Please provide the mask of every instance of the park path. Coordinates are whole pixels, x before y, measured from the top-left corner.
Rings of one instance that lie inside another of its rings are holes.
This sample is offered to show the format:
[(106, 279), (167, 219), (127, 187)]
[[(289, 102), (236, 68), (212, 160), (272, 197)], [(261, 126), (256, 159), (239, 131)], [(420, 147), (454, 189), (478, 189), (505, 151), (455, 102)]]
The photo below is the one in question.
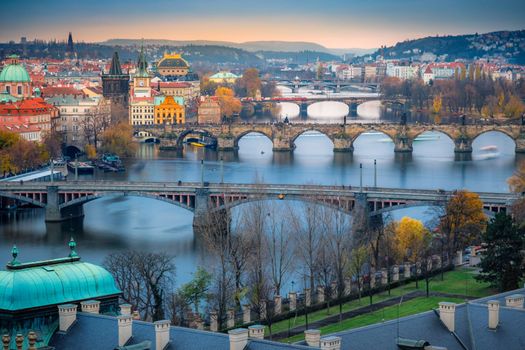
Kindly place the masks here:
[[(425, 291), (415, 291), (402, 295), (404, 296), (395, 297), (356, 309), (344, 312), (341, 315), (341, 319), (344, 320), (379, 310), (386, 307), (396, 305), (403, 299), (403, 302), (411, 300), (420, 297), (426, 296)], [(272, 334), (271, 340), (282, 340), (299, 334), (303, 334), (306, 329), (306, 325), (301, 325), (288, 330)], [(310, 322), (308, 328), (311, 329), (318, 329), (325, 326), (339, 322), (340, 318), (339, 312), (336, 314), (314, 322)], [(429, 296), (449, 297), (469, 299), (473, 298), (464, 295), (435, 292), (430, 292)], [(338, 305), (334, 305), (330, 307), (335, 310), (338, 310)], [(264, 338), (270, 339), (269, 335)]]

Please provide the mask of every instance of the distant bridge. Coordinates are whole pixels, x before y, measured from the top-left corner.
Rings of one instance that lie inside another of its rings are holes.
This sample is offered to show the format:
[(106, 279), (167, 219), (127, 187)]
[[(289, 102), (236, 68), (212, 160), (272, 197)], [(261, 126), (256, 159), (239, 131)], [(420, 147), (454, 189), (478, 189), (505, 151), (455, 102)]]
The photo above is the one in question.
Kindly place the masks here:
[(297, 93), (300, 88), (308, 88), (316, 90), (322, 90), (329, 89), (335, 92), (340, 92), (344, 89), (350, 87), (362, 90), (366, 90), (374, 92), (378, 92), (380, 88), (380, 83), (362, 82), (355, 82), (344, 80), (331, 79), (317, 80), (301, 79), (289, 80), (285, 80), (273, 79), (275, 80), (270, 80), (278, 85), (285, 86), (291, 88), (293, 93)]
[[(194, 225), (198, 226), (198, 222), (203, 219), (210, 210), (227, 210), (245, 203), (262, 200), (294, 200), (311, 202), (326, 206), (348, 213), (353, 213), (353, 217), (367, 218), (393, 210), (418, 206), (442, 206), (455, 194), (451, 191), (383, 188), (353, 188), (338, 186), (261, 184), (191, 183), (122, 182), (111, 181), (64, 181), (58, 182), (0, 183), (0, 197), (31, 204), (46, 209), (46, 221), (60, 221), (83, 215), (83, 204), (105, 196), (112, 196), (116, 195), (145, 197), (163, 201), (194, 212)], [(485, 210), (489, 213), (504, 212), (519, 196), (511, 193), (491, 193), (479, 192)]]
[(217, 139), (218, 151), (232, 151), (238, 149), (240, 139), (249, 133), (255, 132), (266, 136), (273, 142), (273, 151), (293, 151), (295, 147), (295, 140), (304, 133), (308, 131), (317, 131), (327, 136), (333, 143), (335, 152), (352, 152), (354, 148), (354, 142), (362, 134), (368, 132), (382, 132), (394, 142), (394, 152), (407, 153), (413, 152), (413, 142), (421, 134), (432, 131), (442, 133), (450, 138), (454, 143), (456, 153), (472, 153), (472, 142), (482, 134), (489, 132), (498, 132), (506, 135), (514, 141), (516, 153), (525, 153), (525, 126), (519, 125), (469, 125), (449, 124), (445, 125), (423, 124), (410, 124), (406, 125), (391, 123), (369, 124), (360, 124), (356, 123), (346, 124), (281, 123), (267, 124), (257, 123), (251, 124), (243, 123), (235, 124), (220, 124), (197, 125), (193, 124), (169, 125), (134, 126), (134, 132), (148, 135), (152, 138), (159, 139), (162, 147), (169, 149), (181, 150), (185, 139), (188, 135), (198, 133), (206, 134)]

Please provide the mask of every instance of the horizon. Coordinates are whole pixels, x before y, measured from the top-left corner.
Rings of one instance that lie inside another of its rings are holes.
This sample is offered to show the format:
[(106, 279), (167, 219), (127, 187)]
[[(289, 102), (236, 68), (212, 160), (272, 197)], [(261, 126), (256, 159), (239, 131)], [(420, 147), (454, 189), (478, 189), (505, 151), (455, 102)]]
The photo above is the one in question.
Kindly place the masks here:
[[(385, 45), (390, 46), (402, 41), (430, 36), (460, 35), (507, 30), (522, 30), (525, 26), (522, 15), (525, 11), (525, 2), (517, 0), (466, 0), (459, 3), (453, 0), (421, 5), (418, 0), (401, 0), (396, 2), (380, 0), (370, 4), (352, 3), (343, 0), (309, 1), (290, 0), (286, 2), (269, 0), (263, 4), (251, 0), (238, 5), (235, 0), (224, 0), (219, 3), (208, 0), (196, 0), (191, 3), (179, 3), (167, 0), (159, 0), (145, 6), (138, 0), (116, 0), (109, 3), (99, 0), (94, 0), (87, 3), (71, 3), (65, 0), (52, 0), (44, 2), (29, 0), (23, 4), (13, 0), (6, 0), (0, 17), (4, 27), (0, 34), (0, 40), (6, 42), (24, 37), (43, 40), (66, 39), (69, 31), (77, 42), (101, 42), (112, 39), (167, 38), (147, 40), (208, 41), (222, 41), (238, 43), (253, 41), (275, 41), (316, 43), (330, 49), (345, 49), (349, 48), (372, 49)], [(448, 11), (446, 16), (438, 16), (444, 10)]]

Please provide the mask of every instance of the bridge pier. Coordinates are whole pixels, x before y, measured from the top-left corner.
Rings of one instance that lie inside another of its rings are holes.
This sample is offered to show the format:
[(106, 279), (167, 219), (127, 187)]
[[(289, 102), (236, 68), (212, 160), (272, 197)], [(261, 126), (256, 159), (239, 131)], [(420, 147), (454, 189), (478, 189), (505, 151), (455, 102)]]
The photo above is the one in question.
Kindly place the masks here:
[(454, 151), (456, 154), (461, 153), (472, 153), (472, 139), (465, 135), (461, 135), (457, 138), (453, 140), (455, 145)]
[(292, 140), (288, 137), (285, 137), (277, 136), (272, 139), (273, 145), (273, 149), (272, 147), (273, 152), (291, 152), (295, 149), (295, 145)]
[(178, 144), (177, 139), (162, 139), (160, 142), (159, 146), (159, 150), (174, 151), (172, 150), (179, 151), (183, 149), (183, 147), (182, 146)]
[(522, 126), (520, 129), (520, 133), (518, 137), (515, 140), (516, 145), (515, 149), (515, 153), (525, 153), (525, 126)]
[(60, 199), (58, 191), (58, 186), (47, 186), (47, 203), (45, 209), (45, 222), (58, 222), (80, 217), (84, 216), (83, 208), (82, 204), (73, 206), (66, 207), (62, 209), (60, 207)]
[[(196, 188), (195, 193), (195, 206), (193, 222), (193, 230), (196, 235), (201, 235), (209, 233), (228, 234), (230, 229), (230, 224), (231, 218), (227, 209), (220, 209), (213, 212), (210, 203), (210, 191), (206, 188)], [(213, 232), (208, 231), (213, 229)]]
[(334, 147), (333, 151), (336, 152), (353, 152), (353, 147), (352, 140), (351, 138), (343, 137), (333, 138)]
[(403, 134), (401, 135), (396, 135), (394, 139), (394, 143), (395, 147), (394, 148), (394, 152), (399, 153), (412, 153), (413, 149), (412, 142), (414, 141), (407, 136), (407, 135)]
[(355, 200), (355, 204), (352, 210), (352, 232), (355, 240), (359, 243), (364, 243), (369, 226), (369, 206), (367, 200), (367, 194), (362, 192), (356, 192), (354, 196)]
[(308, 104), (304, 102), (302, 103), (301, 103), (299, 107), (300, 107), (300, 112), (299, 116), (302, 118), (307, 118), (308, 114)]
[(220, 151), (234, 151), (238, 149), (238, 145), (235, 144), (235, 138), (232, 134), (228, 134), (226, 135), (220, 135), (217, 139), (217, 150)]

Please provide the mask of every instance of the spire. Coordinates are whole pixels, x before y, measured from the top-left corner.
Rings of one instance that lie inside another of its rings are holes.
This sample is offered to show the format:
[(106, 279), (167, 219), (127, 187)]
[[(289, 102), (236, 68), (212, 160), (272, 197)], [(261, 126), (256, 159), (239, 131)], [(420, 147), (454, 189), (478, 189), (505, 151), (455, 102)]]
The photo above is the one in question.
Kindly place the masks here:
[(78, 255), (75, 249), (76, 249), (76, 243), (72, 236), (71, 238), (68, 245), (69, 245), (70, 251), (69, 257), (72, 258), (78, 257)]
[(72, 37), (72, 33), (70, 31), (69, 33), (67, 45), (67, 53), (73, 53), (74, 51), (73, 41)]
[(143, 43), (142, 43), (137, 65), (137, 77), (147, 77), (149, 76), (147, 70), (148, 64), (145, 58), (144, 51), (144, 47)]
[(14, 245), (11, 251), (13, 259), (12, 260), (10, 263), (10, 265), (15, 266), (20, 264), (17, 259), (18, 253), (19, 253), (18, 249), (16, 245)]
[(119, 60), (118, 52), (116, 51), (115, 51), (112, 58), (110, 72), (109, 70), (109, 75), (123, 75)]

